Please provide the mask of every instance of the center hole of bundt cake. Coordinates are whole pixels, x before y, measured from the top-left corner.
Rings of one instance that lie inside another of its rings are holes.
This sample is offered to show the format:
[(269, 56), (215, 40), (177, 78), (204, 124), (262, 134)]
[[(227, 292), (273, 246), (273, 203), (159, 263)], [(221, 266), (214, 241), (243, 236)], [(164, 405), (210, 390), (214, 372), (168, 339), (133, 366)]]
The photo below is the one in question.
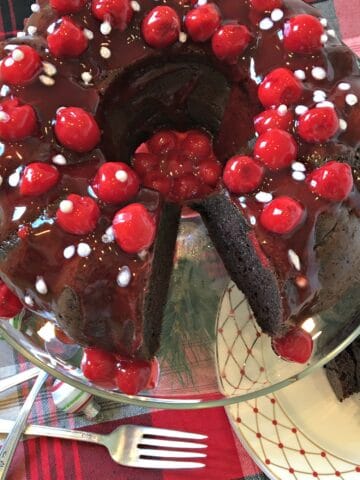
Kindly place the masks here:
[(192, 199), (201, 198), (210, 194), (218, 185), (222, 171), (222, 166), (214, 154), (211, 135), (203, 130), (193, 129), (185, 132), (180, 132), (173, 130), (161, 130), (150, 137), (148, 141), (141, 143), (134, 153), (132, 164), (145, 187), (159, 191), (169, 200), (175, 202), (181, 202)]
[(222, 172), (221, 163), (214, 153), (213, 142), (217, 140), (225, 109), (229, 99), (230, 87), (224, 75), (207, 63), (205, 57), (200, 57), (194, 53), (185, 57), (151, 59), (137, 64), (116, 77), (106, 89), (99, 112), (103, 133), (102, 148), (108, 160), (125, 162), (133, 166), (139, 175), (145, 187), (160, 191), (168, 199), (174, 202), (182, 202), (191, 199), (204, 197), (212, 192), (217, 185)]

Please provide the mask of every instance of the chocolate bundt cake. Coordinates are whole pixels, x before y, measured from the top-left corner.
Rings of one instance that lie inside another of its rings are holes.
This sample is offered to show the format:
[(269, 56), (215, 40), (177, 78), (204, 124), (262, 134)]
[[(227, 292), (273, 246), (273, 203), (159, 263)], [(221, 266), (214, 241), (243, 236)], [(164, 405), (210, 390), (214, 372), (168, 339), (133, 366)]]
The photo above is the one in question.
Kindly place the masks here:
[(0, 277), (28, 308), (54, 321), (78, 343), (137, 358), (151, 359), (158, 347), (163, 307), (166, 299), (181, 207), (186, 204), (200, 213), (231, 277), (246, 294), (261, 327), (272, 336), (281, 335), (306, 317), (335, 303), (352, 281), (354, 271), (360, 268), (360, 234), (358, 178), (360, 135), (360, 76), (355, 55), (343, 45), (316, 10), (300, 0), (216, 0), (212, 2), (133, 0), (40, 0), (33, 6), (23, 34), (1, 45), (0, 157), (1, 190)]

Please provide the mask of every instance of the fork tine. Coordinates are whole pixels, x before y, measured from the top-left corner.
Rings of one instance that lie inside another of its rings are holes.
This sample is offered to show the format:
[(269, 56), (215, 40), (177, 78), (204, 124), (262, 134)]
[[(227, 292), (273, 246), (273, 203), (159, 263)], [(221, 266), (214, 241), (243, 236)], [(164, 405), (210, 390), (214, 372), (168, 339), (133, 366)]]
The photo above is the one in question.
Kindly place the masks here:
[(138, 452), (139, 456), (143, 457), (144, 456), (148, 457), (169, 458), (202, 458), (206, 457), (206, 454), (198, 452), (179, 451), (171, 450), (146, 449), (139, 449)]
[(163, 460), (137, 459), (131, 466), (136, 467), (144, 468), (161, 469), (192, 469), (201, 468), (205, 467), (205, 464), (196, 462), (169, 461)]
[(205, 435), (192, 433), (181, 431), (165, 429), (152, 427), (141, 427), (142, 433), (145, 435), (150, 435), (167, 437), (174, 438), (179, 438), (195, 440), (201, 440), (209, 438)]
[(152, 446), (179, 449), (200, 449), (207, 448), (207, 445), (205, 444), (190, 442), (176, 441), (148, 438), (142, 437), (137, 445)]

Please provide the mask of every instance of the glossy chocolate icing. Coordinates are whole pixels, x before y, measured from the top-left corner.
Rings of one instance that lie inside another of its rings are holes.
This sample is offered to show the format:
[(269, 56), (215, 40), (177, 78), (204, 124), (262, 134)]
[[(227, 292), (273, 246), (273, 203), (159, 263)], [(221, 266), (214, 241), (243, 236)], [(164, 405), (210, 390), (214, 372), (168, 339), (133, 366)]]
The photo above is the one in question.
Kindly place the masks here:
[[(320, 16), (316, 10), (299, 0), (286, 0), (283, 7), (284, 17), (269, 30), (261, 30), (258, 22), (266, 15), (256, 14), (247, 1), (216, 0), (224, 22), (236, 21), (247, 26), (254, 38), (236, 65), (228, 65), (212, 56), (210, 43), (178, 42), (165, 50), (155, 50), (145, 44), (140, 33), (141, 20), (158, 2), (144, 0), (125, 31), (114, 30), (106, 37), (99, 32), (100, 22), (93, 17), (88, 6), (72, 18), (94, 34), (86, 52), (77, 59), (55, 59), (49, 54), (46, 44), (47, 28), (59, 19), (46, 0), (40, 0), (40, 12), (32, 15), (25, 25), (37, 27), (37, 34), (14, 39), (1, 46), (2, 57), (7, 53), (6, 45), (26, 43), (37, 49), (44, 60), (56, 66), (55, 85), (46, 87), (38, 78), (25, 87), (11, 87), (11, 94), (34, 106), (39, 119), (39, 132), (37, 136), (15, 144), (1, 144), (0, 173), (4, 180), (0, 196), (1, 231), (0, 266), (1, 276), (23, 301), (29, 295), (34, 303), (33, 310), (61, 323), (78, 342), (86, 344), (96, 344), (131, 355), (138, 354), (143, 344), (143, 310), (152, 270), (153, 254), (151, 250), (142, 258), (125, 254), (115, 243), (103, 243), (102, 237), (114, 214), (121, 206), (109, 207), (100, 203), (102, 214), (96, 231), (84, 237), (76, 237), (62, 231), (53, 220), (60, 201), (69, 193), (87, 194), (98, 167), (105, 161), (119, 160), (129, 162), (136, 147), (159, 128), (187, 129), (197, 127), (205, 128), (213, 135), (215, 152), (222, 163), (236, 153), (252, 154), (255, 137), (252, 118), (263, 109), (257, 99), (257, 87), (267, 73), (277, 67), (286, 66), (294, 71), (299, 69), (305, 71), (304, 92), (298, 104), (313, 107), (313, 91), (321, 88), (335, 105), (340, 116), (347, 121), (347, 129), (325, 144), (313, 145), (299, 140), (299, 160), (310, 169), (328, 159), (341, 159), (352, 164), (357, 181), (359, 164), (356, 153), (360, 146), (360, 104), (351, 107), (345, 103), (346, 92), (337, 89), (339, 82), (349, 82), (352, 92), (360, 99), (360, 78), (355, 55), (335, 37), (330, 35), (325, 47), (316, 55), (298, 55), (285, 52), (282, 41), (282, 28), (285, 21), (296, 14), (305, 13)], [(299, 313), (310, 302), (312, 306), (322, 291), (316, 238), (324, 238), (328, 230), (316, 232), (319, 217), (335, 218), (343, 208), (353, 217), (359, 212), (359, 194), (355, 189), (346, 204), (331, 206), (326, 202), (315, 198), (303, 183), (293, 180), (289, 171), (267, 175), (260, 190), (275, 194), (289, 194), (303, 203), (307, 211), (306, 223), (289, 238), (280, 238), (265, 232), (257, 222), (252, 228), (271, 269), (276, 272), (283, 295), (284, 320)], [(95, 114), (103, 131), (101, 146), (89, 154), (81, 155), (63, 149), (54, 138), (52, 127), (57, 109), (63, 106), (77, 106)], [(64, 154), (69, 165), (60, 167), (61, 181), (53, 190), (39, 197), (20, 197), (18, 189), (8, 186), (8, 177), (18, 168), (20, 173), (26, 164), (37, 161), (49, 162), (56, 153)], [(251, 195), (247, 196), (245, 209), (235, 196), (227, 197), (251, 225), (250, 216), (258, 217), (262, 205)], [(87, 242), (93, 250), (88, 258), (75, 257), (66, 261), (63, 256), (64, 247)], [(139, 199), (160, 219), (162, 210), (161, 201), (156, 193), (142, 192)], [(81, 314), (75, 323), (63, 320), (61, 309), (71, 301), (73, 291)], [(119, 288), (116, 284), (116, 274), (126, 264), (134, 274), (128, 288)], [(171, 0), (167, 4), (175, 9), (182, 18), (191, 7), (190, 3)], [(49, 294), (41, 295), (35, 291), (36, 276), (44, 276)], [(318, 81), (310, 73), (314, 66), (324, 67), (327, 79)], [(20, 225), (31, 225), (30, 236), (23, 241), (18, 238), (17, 231)], [(300, 272), (289, 262), (288, 249), (294, 250), (300, 258)], [(300, 274), (308, 280), (305, 288), (296, 287), (293, 280)], [(93, 80), (88, 84), (83, 83), (82, 72), (90, 72)], [(101, 57), (100, 47), (110, 48), (111, 58)], [(357, 216), (353, 231), (360, 235)], [(64, 300), (64, 287), (69, 287)], [(292, 288), (282, 288), (290, 282)]]

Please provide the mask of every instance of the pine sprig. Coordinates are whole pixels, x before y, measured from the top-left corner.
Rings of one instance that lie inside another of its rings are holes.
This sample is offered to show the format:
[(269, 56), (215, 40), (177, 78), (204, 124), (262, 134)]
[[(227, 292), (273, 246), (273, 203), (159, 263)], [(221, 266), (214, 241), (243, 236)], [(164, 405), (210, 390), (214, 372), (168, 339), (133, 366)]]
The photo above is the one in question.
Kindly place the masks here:
[(215, 324), (219, 298), (219, 293), (213, 286), (206, 269), (207, 263), (186, 258), (182, 258), (178, 261), (171, 280), (169, 299), (165, 311), (163, 322), (160, 355), (161, 361), (166, 363), (171, 370), (176, 372), (181, 383), (192, 381), (191, 370), (189, 366), (189, 352), (195, 360), (201, 351), (209, 351), (209, 344), (213, 344), (215, 339)]

